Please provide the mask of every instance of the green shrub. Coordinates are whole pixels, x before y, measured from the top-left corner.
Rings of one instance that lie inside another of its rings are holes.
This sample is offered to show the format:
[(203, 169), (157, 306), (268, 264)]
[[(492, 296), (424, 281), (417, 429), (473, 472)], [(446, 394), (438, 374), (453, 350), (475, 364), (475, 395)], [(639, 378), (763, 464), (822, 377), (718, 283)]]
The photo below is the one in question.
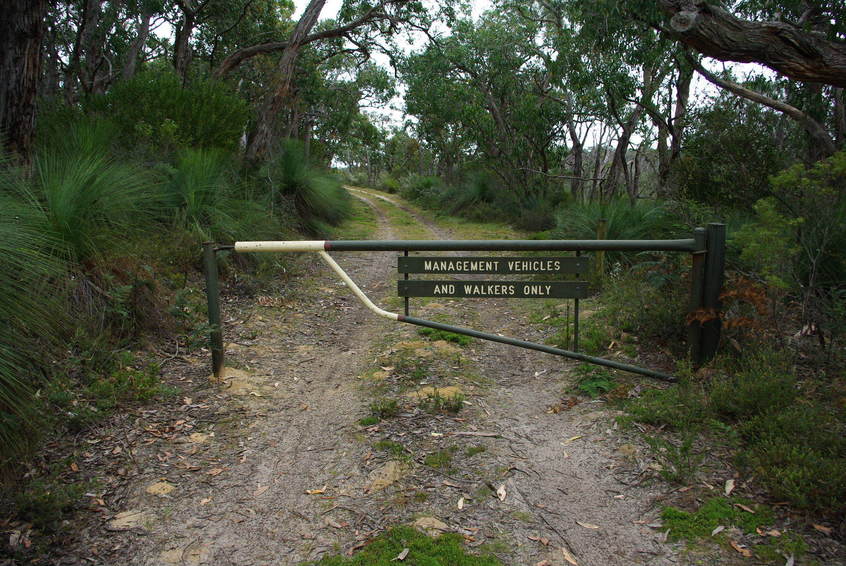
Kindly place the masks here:
[(37, 528), (44, 531), (54, 532), (60, 529), (61, 522), (72, 509), (77, 505), (83, 494), (86, 486), (80, 483), (72, 484), (63, 483), (52, 477), (35, 479), (16, 495), (15, 500), (17, 510), (19, 517), (30, 522)]
[(265, 237), (277, 237), (281, 229), (279, 221), (270, 213), (263, 200), (245, 194), (237, 180), (231, 158), (219, 150), (188, 149), (180, 152), (174, 167), (168, 169), (168, 178), (164, 186), (165, 211), (170, 218), (174, 226), (191, 234), (194, 240), (193, 248), (203, 241), (232, 241), (243, 238), (258, 239)]
[(733, 242), (740, 250), (740, 259), (747, 267), (756, 271), (771, 286), (778, 289), (787, 290), (794, 284), (793, 263), (800, 249), (796, 243), (796, 231), (802, 223), (802, 219), (790, 219), (778, 212), (775, 199), (768, 198), (757, 201), (754, 205), (755, 219), (741, 228), (734, 236)]
[(285, 199), (290, 199), (296, 210), (304, 229), (313, 234), (320, 234), (325, 232), (324, 224), (337, 225), (350, 215), (352, 208), (349, 194), (343, 187), (339, 179), (310, 167), (301, 144), (294, 140), (288, 140), (282, 146), (276, 158), (264, 167), (264, 176), (270, 181), (274, 205), (285, 207)]
[(575, 389), (579, 392), (592, 398), (598, 397), (613, 390), (616, 385), (613, 374), (608, 369), (584, 363), (577, 366), (574, 371), (579, 377), (576, 384)]
[(56, 251), (74, 262), (83, 262), (120, 247), (123, 242), (150, 228), (153, 211), (157, 203), (158, 191), (157, 181), (144, 169), (118, 161), (110, 156), (111, 130), (95, 120), (79, 122), (71, 127), (62, 140), (46, 146), (36, 154), (34, 162), (34, 174), (31, 179), (20, 177), (15, 184), (16, 193), (41, 214), (39, 230), (61, 244), (61, 249)]
[(615, 271), (603, 286), (601, 297), (602, 307), (600, 316), (611, 326), (621, 331), (634, 334), (641, 340), (659, 340), (680, 346), (685, 335), (688, 304), (688, 286), (679, 273), (688, 268), (682, 264), (682, 259), (678, 255), (662, 254), (653, 259), (642, 261), (630, 269)]
[(68, 266), (49, 252), (60, 244), (41, 229), (41, 211), (13, 195), (13, 185), (21, 182), (15, 171), (0, 162), (0, 322), (0, 390), (0, 444), (3, 454), (0, 463), (14, 456), (36, 436), (40, 421), (33, 393), (44, 380), (43, 368), (48, 367), (51, 356), (58, 352), (57, 330), (67, 318), (60, 281)]
[(766, 367), (760, 368), (751, 368), (736, 373), (732, 376), (716, 377), (710, 386), (710, 405), (715, 414), (724, 419), (733, 421), (749, 419), (761, 414), (778, 411), (787, 408), (796, 400), (797, 394), (795, 376)]
[(130, 80), (117, 82), (106, 95), (91, 98), (84, 106), (87, 111), (105, 115), (115, 122), (121, 134), (121, 141), (125, 148), (130, 149), (146, 145), (154, 155), (162, 150), (176, 150), (182, 148), (218, 148), (236, 150), (249, 118), (249, 106), (245, 100), (233, 93), (226, 84), (213, 80), (194, 80), (184, 88), (179, 77), (171, 71), (150, 70), (137, 75)]
[(401, 188), (399, 192), (402, 197), (408, 200), (430, 209), (437, 210), (441, 208), (442, 202), (441, 196), (445, 189), (441, 180), (437, 177), (412, 174), (403, 179)]

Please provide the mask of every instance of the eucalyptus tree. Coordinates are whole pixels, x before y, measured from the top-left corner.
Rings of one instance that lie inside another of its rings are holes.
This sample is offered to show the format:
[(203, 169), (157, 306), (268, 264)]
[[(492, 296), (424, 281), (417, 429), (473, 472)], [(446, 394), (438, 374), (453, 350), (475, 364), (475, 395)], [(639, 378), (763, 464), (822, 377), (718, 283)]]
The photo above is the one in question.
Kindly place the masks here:
[(539, 31), (537, 24), (507, 11), (489, 11), (477, 22), (458, 20), (446, 37), (431, 36), (427, 48), (406, 58), (401, 67), (403, 77), (407, 84), (406, 111), (417, 119), (417, 134), (438, 156), (440, 169), (448, 179), (454, 177), (458, 166), (469, 160), (476, 160), (495, 173), (504, 185), (520, 199), (544, 197), (550, 170), (560, 166), (566, 153), (565, 133), (566, 111), (560, 104), (540, 94), (536, 85), (545, 72), (542, 59), (538, 57), (535, 41)]
[(16, 0), (5, 3), (4, 17), (0, 19), (0, 76), (4, 77), (0, 83), (0, 130), (3, 136), (3, 147), (27, 160), (31, 148), (35, 117), (35, 105), (43, 58), (41, 45), (46, 29), (45, 21), (49, 4), (46, 0)]
[[(779, 1), (741, 0), (720, 3), (703, 0), (639, 0), (623, 3), (602, 0), (596, 4), (610, 17), (629, 21), (633, 25), (646, 25), (688, 49), (685, 59), (700, 75), (720, 88), (759, 104), (767, 106), (790, 117), (805, 130), (809, 140), (809, 160), (816, 160), (832, 153), (842, 146), (846, 137), (846, 116), (842, 89), (846, 84), (846, 6), (837, 0), (783, 0)], [(699, 55), (723, 61), (755, 63), (768, 67), (787, 80), (805, 85), (797, 89), (805, 94), (788, 100), (775, 98), (736, 82), (730, 77), (709, 71), (699, 60)]]

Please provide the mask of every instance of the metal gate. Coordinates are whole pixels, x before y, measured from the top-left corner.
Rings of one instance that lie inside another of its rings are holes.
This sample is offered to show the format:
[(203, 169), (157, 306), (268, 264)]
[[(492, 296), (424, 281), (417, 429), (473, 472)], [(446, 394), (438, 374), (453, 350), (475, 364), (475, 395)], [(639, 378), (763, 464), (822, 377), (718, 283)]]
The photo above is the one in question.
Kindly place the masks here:
[[(409, 316), (409, 298), (419, 296), (478, 297), (570, 298), (575, 299), (574, 350), (578, 350), (578, 300), (587, 296), (587, 283), (568, 281), (533, 282), (521, 281), (413, 281), (408, 278), (411, 273), (535, 274), (545, 272), (580, 274), (588, 268), (580, 254), (586, 252), (624, 251), (633, 252), (648, 251), (679, 252), (691, 254), (691, 284), (688, 314), (688, 340), (692, 360), (697, 366), (715, 355), (720, 334), (720, 294), (724, 275), (725, 249), (725, 225), (715, 223), (693, 231), (692, 238), (671, 240), (365, 240), (317, 241), (271, 241), (237, 242), (232, 245), (204, 244), (204, 266), (206, 278), (213, 372), (219, 377), (223, 366), (223, 342), (220, 311), (217, 252), (227, 250), (243, 253), (281, 253), (306, 252), (317, 253), (366, 307), (379, 316), (400, 322), (447, 331), (560, 356), (669, 381), (676, 381), (674, 376), (658, 371), (581, 353), (476, 330)], [(404, 314), (388, 312), (375, 305), (360, 289), (328, 253), (352, 251), (392, 251), (404, 253), (398, 260), (398, 267), (404, 278), (398, 282), (398, 293), (405, 298)], [(515, 252), (575, 252), (576, 257), (537, 258), (533, 257), (507, 258), (497, 257), (429, 257), (409, 256), (409, 252), (430, 252), (456, 251)]]

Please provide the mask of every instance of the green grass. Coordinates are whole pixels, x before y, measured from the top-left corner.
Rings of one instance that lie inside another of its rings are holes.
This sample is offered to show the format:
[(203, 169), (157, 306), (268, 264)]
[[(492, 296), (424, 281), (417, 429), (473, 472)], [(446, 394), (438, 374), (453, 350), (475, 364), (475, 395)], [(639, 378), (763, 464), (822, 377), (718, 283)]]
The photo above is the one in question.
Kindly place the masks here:
[(590, 364), (583, 363), (579, 365), (573, 370), (579, 377), (574, 387), (574, 390), (584, 395), (594, 398), (609, 392), (615, 388), (616, 384), (612, 372), (608, 369)]
[(427, 455), (424, 459), (424, 464), (430, 467), (441, 470), (447, 470), (451, 469), (454, 455), (458, 447), (452, 446), (446, 449), (433, 452)]
[(477, 445), (469, 447), (465, 450), (465, 454), (469, 457), (482, 453), (486, 451), (486, 447), (483, 445)]
[(396, 416), (399, 412), (399, 407), (398, 402), (394, 399), (388, 399), (382, 398), (371, 403), (370, 407), (371, 415), (381, 420)]
[[(447, 533), (434, 539), (407, 526), (396, 526), (376, 538), (352, 557), (336, 556), (325, 557), (319, 561), (306, 564), (313, 566), (393, 566), (397, 564), (406, 564), (412, 566), (501, 566), (501, 562), (496, 557), (489, 555), (475, 555), (467, 553), (463, 547), (463, 539), (459, 534)], [(410, 551), (401, 563), (395, 559), (406, 548)]]
[(374, 443), (374, 448), (381, 451), (386, 452), (394, 458), (399, 458), (406, 457), (407, 455), (405, 448), (402, 443), (388, 440), (382, 440)]
[[(719, 526), (729, 527), (734, 526), (746, 533), (753, 533), (757, 527), (763, 527), (771, 525), (774, 519), (772, 512), (769, 508), (757, 505), (748, 500), (737, 498), (714, 497), (707, 500), (694, 512), (685, 511), (674, 507), (665, 507), (661, 515), (664, 527), (670, 530), (670, 537), (674, 540), (692, 540), (709, 537), (715, 528)], [(755, 513), (750, 513), (735, 505), (740, 504), (753, 509)]]
[(340, 224), (331, 230), (332, 239), (348, 239), (352, 240), (367, 239), (371, 239), (378, 229), (378, 222), (376, 213), (368, 204), (353, 196), (350, 215)]
[(416, 329), (418, 334), (433, 341), (443, 340), (463, 346), (467, 345), (472, 342), (472, 338), (462, 334), (457, 334), (452, 332), (424, 327)]
[(420, 400), (420, 405), (425, 411), (433, 414), (440, 413), (445, 413), (456, 414), (460, 412), (464, 405), (465, 396), (459, 393), (449, 396), (442, 396), (436, 389), (434, 394), (429, 394), (424, 398)]

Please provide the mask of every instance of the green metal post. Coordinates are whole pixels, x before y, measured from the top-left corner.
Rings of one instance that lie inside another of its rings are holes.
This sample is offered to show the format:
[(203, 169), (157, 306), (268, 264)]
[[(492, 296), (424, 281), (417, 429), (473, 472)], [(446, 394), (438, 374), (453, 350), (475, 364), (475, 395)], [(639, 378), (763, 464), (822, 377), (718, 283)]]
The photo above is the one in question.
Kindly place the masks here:
[(694, 317), (702, 308), (704, 283), (706, 248), (706, 229), (699, 227), (694, 230), (694, 239), (696, 243), (697, 250), (691, 253), (692, 262), (691, 271), (691, 285), (689, 305), (689, 313), (690, 321), (687, 329), (688, 343), (691, 360), (696, 367), (702, 363), (701, 354), (701, 339), (702, 333), (701, 322)]
[(703, 363), (709, 361), (716, 353), (720, 337), (721, 323), (719, 312), (721, 304), (720, 297), (724, 276), (726, 235), (726, 228), (724, 224), (718, 223), (710, 223), (706, 230), (706, 240), (707, 252), (704, 270), (702, 307), (713, 317), (701, 325), (701, 344), (700, 357)]
[[(575, 352), (579, 351), (579, 330), (580, 304), (580, 299), (575, 297), (574, 302), (574, 331), (573, 348)], [(577, 250), (575, 253), (576, 257), (581, 257), (581, 252)], [(576, 279), (580, 279), (580, 274), (576, 273)]]
[(212, 365), (213, 373), (216, 378), (220, 378), (224, 362), (224, 353), (221, 323), (217, 258), (216, 254), (217, 250), (215, 244), (207, 241), (203, 246), (204, 269), (206, 284), (209, 323), (210, 327), (209, 338), (209, 345), (212, 355)]

